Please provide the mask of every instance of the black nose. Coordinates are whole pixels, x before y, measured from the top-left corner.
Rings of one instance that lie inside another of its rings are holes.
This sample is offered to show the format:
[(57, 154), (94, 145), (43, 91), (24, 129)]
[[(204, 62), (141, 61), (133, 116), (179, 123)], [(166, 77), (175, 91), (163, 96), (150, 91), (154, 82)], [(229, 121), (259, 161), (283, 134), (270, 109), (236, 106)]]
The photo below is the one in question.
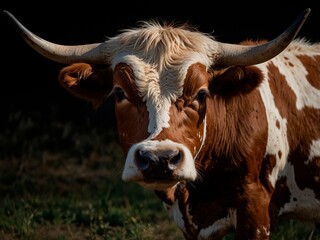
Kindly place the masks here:
[(137, 150), (136, 153), (135, 158), (135, 162), (136, 166), (140, 169), (143, 174), (152, 174), (153, 177), (158, 176), (160, 177), (163, 176), (169, 175), (175, 170), (182, 159), (182, 154), (181, 152), (177, 150), (149, 151)]

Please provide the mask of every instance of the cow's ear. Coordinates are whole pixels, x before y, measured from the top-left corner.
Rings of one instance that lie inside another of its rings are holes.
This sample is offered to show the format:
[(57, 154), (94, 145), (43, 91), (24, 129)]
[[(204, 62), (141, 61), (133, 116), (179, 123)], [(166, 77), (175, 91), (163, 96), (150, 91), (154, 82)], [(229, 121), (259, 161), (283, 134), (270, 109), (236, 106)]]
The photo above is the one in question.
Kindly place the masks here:
[(112, 88), (112, 73), (110, 68), (106, 67), (102, 68), (94, 65), (90, 65), (86, 63), (76, 63), (63, 68), (60, 72), (59, 76), (59, 80), (60, 84), (74, 95), (81, 98), (86, 100), (92, 103), (95, 109), (101, 105)]
[(253, 66), (248, 66), (244, 67), (232, 67), (222, 70), (215, 72), (209, 86), (211, 94), (223, 96), (233, 96), (241, 94), (246, 94), (250, 92), (257, 87), (261, 83), (263, 79), (263, 75), (261, 71), (257, 67)]

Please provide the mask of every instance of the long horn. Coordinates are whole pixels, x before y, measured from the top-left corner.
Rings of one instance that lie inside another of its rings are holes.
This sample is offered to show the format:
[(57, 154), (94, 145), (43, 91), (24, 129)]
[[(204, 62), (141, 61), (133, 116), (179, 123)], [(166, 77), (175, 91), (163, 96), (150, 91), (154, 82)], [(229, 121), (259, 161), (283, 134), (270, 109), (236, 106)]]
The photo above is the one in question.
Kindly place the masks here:
[(81, 45), (69, 46), (52, 43), (41, 38), (36, 35), (27, 29), (8, 11), (4, 10), (4, 14), (9, 17), (23, 39), (35, 50), (40, 54), (47, 58), (60, 63), (67, 64), (78, 62), (84, 62), (98, 64), (105, 64), (108, 62), (105, 55), (104, 50), (104, 43), (97, 43)]
[(259, 45), (255, 45), (249, 46), (232, 44), (224, 43), (219, 43), (221, 50), (221, 57), (217, 61), (216, 67), (220, 67), (233, 66), (233, 65), (240, 66), (253, 65), (261, 63), (267, 61), (271, 59), (283, 51), (290, 43), (296, 36), (300, 29), (304, 23), (311, 10), (310, 8), (306, 8), (303, 12), (283, 33), (273, 40), (263, 44)]

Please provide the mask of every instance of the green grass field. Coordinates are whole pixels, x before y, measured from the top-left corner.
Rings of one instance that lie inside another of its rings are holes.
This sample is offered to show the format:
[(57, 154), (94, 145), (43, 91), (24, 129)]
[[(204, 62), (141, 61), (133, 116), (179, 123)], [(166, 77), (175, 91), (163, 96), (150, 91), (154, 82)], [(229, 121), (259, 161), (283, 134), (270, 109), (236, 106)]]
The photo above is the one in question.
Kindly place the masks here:
[[(153, 192), (143, 189), (139, 185), (122, 182), (121, 175), (124, 157), (118, 144), (115, 131), (111, 129), (104, 133), (87, 122), (80, 127), (74, 125), (70, 122), (61, 122), (43, 123), (38, 118), (26, 117), (20, 113), (15, 113), (8, 116), (8, 126), (0, 135), (1, 152), (0, 153), (0, 240), (96, 240), (100, 239), (111, 240), (179, 240), (184, 238), (166, 213), (160, 200), (156, 198)], [(307, 240), (313, 228), (311, 224), (288, 221), (282, 221), (271, 239)], [(233, 235), (229, 234), (224, 240), (232, 239)]]

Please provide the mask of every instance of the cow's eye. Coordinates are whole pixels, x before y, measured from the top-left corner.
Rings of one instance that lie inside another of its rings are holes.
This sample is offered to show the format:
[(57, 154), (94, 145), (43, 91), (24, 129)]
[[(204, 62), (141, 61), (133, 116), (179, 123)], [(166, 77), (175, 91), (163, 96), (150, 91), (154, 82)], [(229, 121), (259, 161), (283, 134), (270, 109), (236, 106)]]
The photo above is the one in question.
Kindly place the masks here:
[(115, 87), (114, 90), (113, 90), (116, 101), (119, 102), (123, 100), (124, 98), (125, 100), (125, 94), (122, 88), (118, 87)]
[(201, 90), (197, 93), (196, 100), (201, 103), (202, 101), (203, 103), (206, 99), (207, 95), (207, 91), (203, 89)]

